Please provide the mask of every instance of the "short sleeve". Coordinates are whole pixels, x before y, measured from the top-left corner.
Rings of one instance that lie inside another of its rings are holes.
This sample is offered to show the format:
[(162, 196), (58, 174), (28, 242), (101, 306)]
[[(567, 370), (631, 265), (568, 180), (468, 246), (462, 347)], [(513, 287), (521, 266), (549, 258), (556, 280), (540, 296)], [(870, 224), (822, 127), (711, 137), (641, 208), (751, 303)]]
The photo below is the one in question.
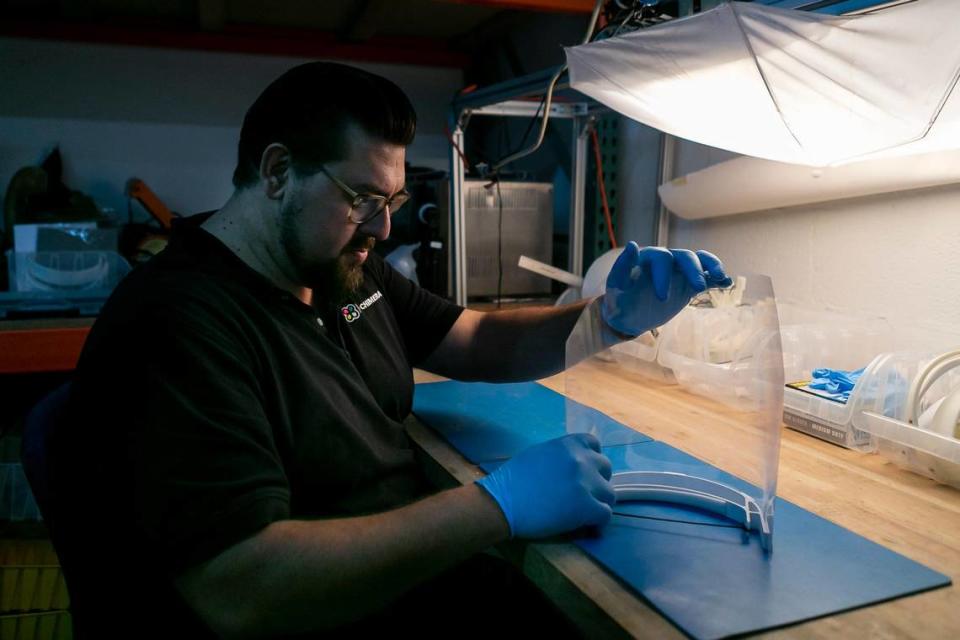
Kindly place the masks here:
[(376, 267), (382, 270), (382, 282), (400, 328), (411, 364), (417, 366), (432, 353), (447, 334), (462, 312), (463, 308), (417, 285), (399, 273), (383, 260)]
[[(173, 573), (212, 557), (275, 521), (289, 517), (289, 486), (259, 388), (256, 354), (243, 339), (242, 327), (221, 310), (215, 313), (216, 297), (179, 296), (163, 305), (146, 305), (126, 327), (110, 326), (89, 354), (84, 353), (76, 386), (90, 413), (97, 414), (110, 436), (122, 439), (120, 453), (125, 459), (112, 472), (120, 481), (133, 480), (131, 493), (134, 524)], [(96, 387), (116, 392), (117, 401), (99, 408), (90, 406), (90, 400), (103, 399)]]

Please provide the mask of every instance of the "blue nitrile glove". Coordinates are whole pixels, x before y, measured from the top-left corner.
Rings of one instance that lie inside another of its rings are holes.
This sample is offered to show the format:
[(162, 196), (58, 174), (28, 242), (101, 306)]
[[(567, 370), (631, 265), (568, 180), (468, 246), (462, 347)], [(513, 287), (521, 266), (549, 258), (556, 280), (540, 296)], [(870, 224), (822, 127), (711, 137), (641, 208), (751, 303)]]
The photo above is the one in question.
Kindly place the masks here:
[(522, 538), (541, 538), (570, 531), (584, 526), (605, 524), (611, 518), (615, 495), (610, 481), (611, 473), (611, 462), (601, 453), (599, 440), (591, 434), (577, 433), (545, 442), (526, 449), (485, 477), (477, 481), (498, 503), (509, 525), (512, 536)]
[(620, 334), (635, 336), (663, 325), (684, 308), (694, 296), (710, 287), (730, 287), (733, 282), (724, 271), (721, 261), (710, 252), (656, 247), (641, 248), (634, 242), (629, 242), (615, 262), (607, 278), (606, 289), (601, 301), (601, 315), (607, 325)]
[(830, 398), (846, 403), (855, 385), (864, 372), (864, 368), (848, 371), (826, 368), (817, 368), (812, 371), (812, 380), (807, 384), (808, 388), (821, 391)]

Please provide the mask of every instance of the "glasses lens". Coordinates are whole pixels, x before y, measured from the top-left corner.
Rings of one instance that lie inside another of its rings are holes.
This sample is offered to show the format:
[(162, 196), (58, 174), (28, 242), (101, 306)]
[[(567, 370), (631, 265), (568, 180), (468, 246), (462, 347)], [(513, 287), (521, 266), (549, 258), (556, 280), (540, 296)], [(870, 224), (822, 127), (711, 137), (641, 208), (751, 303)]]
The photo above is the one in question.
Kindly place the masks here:
[(410, 198), (410, 194), (406, 193), (396, 193), (390, 201), (389, 204), (391, 215), (397, 211), (401, 208), (408, 202)]
[(380, 198), (366, 197), (358, 198), (354, 207), (352, 217), (356, 222), (361, 223), (369, 220), (374, 217), (381, 211), (384, 206), (386, 201)]

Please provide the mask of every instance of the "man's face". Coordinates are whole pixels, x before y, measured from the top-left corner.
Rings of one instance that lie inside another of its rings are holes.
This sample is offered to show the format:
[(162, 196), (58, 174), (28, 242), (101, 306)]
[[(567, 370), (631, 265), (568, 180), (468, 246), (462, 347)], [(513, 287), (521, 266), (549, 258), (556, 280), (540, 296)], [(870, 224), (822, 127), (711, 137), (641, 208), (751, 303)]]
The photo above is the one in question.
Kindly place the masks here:
[[(305, 177), (291, 173), (289, 194), (281, 202), (280, 219), (282, 245), (301, 284), (315, 290), (316, 294), (337, 304), (357, 289), (362, 282), (362, 265), (377, 240), (386, 240), (390, 231), (390, 217), (387, 210), (368, 222), (358, 224), (350, 221), (351, 199), (321, 171)], [(349, 127), (345, 137), (349, 156), (344, 160), (324, 164), (327, 171), (357, 192), (391, 196), (403, 189), (405, 180), (404, 161), (406, 148), (373, 138), (356, 127)]]

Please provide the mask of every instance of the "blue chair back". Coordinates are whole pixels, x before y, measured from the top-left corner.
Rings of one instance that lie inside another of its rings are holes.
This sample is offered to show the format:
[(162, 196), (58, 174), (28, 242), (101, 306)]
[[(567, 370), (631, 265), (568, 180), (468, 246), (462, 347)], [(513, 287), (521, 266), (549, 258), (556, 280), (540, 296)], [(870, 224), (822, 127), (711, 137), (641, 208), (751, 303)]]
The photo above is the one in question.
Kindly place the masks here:
[(52, 490), (51, 474), (52, 468), (50, 457), (51, 442), (55, 435), (56, 428), (62, 421), (70, 391), (70, 384), (68, 381), (46, 396), (28, 413), (25, 422), (21, 451), (21, 457), (24, 471), (41, 513), (49, 529), (55, 516), (55, 497)]

